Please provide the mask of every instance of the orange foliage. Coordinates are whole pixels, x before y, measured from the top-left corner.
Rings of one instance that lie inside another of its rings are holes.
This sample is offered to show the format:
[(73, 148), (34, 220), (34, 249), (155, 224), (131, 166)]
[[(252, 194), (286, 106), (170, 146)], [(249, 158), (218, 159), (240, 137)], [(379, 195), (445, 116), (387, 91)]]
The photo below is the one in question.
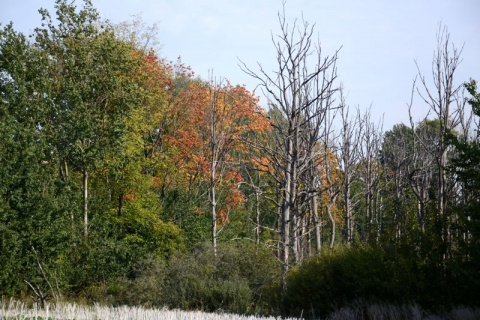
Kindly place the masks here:
[(204, 211), (197, 207), (194, 208), (194, 213), (197, 215), (204, 215), (205, 213)]
[[(209, 184), (212, 173), (212, 164), (215, 169), (214, 179), (216, 187), (226, 195), (218, 205), (219, 224), (228, 222), (228, 213), (246, 200), (238, 189), (238, 185), (243, 179), (238, 170), (239, 158), (248, 158), (255, 162), (248, 153), (247, 137), (270, 129), (270, 125), (264, 114), (264, 110), (258, 106), (258, 99), (243, 86), (233, 86), (227, 82), (221, 85), (192, 79), (194, 72), (179, 60), (174, 64), (158, 58), (154, 51), (147, 53), (137, 52), (139, 64), (135, 77), (142, 103), (131, 116), (130, 125), (132, 130), (140, 139), (133, 136), (132, 140), (136, 139), (142, 143), (143, 153), (146, 159), (144, 171), (152, 176), (152, 188), (163, 188), (170, 186), (181, 186), (188, 190), (201, 184)], [(266, 159), (258, 159), (259, 163), (264, 163)], [(195, 214), (204, 214), (198, 209)]]
[[(332, 151), (328, 151), (326, 158), (321, 158), (318, 162), (317, 167), (321, 185), (321, 190), (320, 201), (322, 206), (324, 207), (328, 204), (329, 200), (329, 194), (328, 189), (334, 190), (340, 187), (343, 178), (342, 175), (342, 171), (340, 168), (340, 162), (337, 156)], [(332, 214), (333, 218), (338, 225), (343, 225), (344, 221), (341, 210), (341, 206), (338, 205), (341, 200), (337, 198), (335, 204), (331, 207), (330, 212)], [(329, 173), (329, 179), (327, 179), (325, 162), (328, 161)]]
[(126, 200), (137, 200), (141, 197), (139, 195), (134, 192), (134, 190), (129, 190), (129, 192), (125, 194), (124, 194), (123, 198)]
[[(234, 165), (238, 160), (238, 156), (247, 152), (246, 139), (249, 133), (265, 131), (270, 128), (263, 114), (263, 110), (258, 105), (258, 99), (244, 87), (229, 85), (216, 85), (199, 81), (190, 81), (188, 88), (182, 91), (176, 103), (176, 108), (181, 110), (183, 114), (182, 121), (178, 128), (168, 139), (169, 144), (174, 145), (177, 152), (173, 157), (179, 171), (186, 177), (194, 177), (195, 180), (185, 178), (185, 183), (208, 182), (212, 171), (212, 161), (222, 169), (216, 171), (215, 181), (217, 185), (228, 190), (227, 206), (219, 209), (219, 216), (223, 216), (231, 209), (237, 206), (245, 200), (238, 189), (238, 183), (243, 180)], [(216, 145), (212, 150), (212, 143)], [(225, 217), (220, 219), (226, 221)]]

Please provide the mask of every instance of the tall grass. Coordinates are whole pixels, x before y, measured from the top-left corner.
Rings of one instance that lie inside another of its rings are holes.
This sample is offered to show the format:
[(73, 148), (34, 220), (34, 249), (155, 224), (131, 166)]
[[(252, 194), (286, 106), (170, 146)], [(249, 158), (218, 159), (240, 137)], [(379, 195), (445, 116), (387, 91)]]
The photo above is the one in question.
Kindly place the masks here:
[[(140, 307), (110, 307), (98, 305), (87, 306), (69, 303), (48, 304), (42, 309), (35, 306), (29, 307), (24, 303), (12, 299), (8, 301), (4, 300), (0, 301), (0, 320), (63, 320), (67, 319), (84, 320), (138, 320), (152, 320), (156, 319), (169, 320), (271, 320), (280, 319), (280, 317), (261, 317), (220, 313), (207, 313), (199, 311), (184, 311), (153, 308), (149, 309)], [(355, 305), (337, 310), (328, 316), (326, 320), (365, 320), (369, 319), (382, 320), (471, 320), (480, 319), (480, 308), (460, 307), (449, 312), (436, 315), (424, 315), (420, 307), (414, 304), (397, 306), (386, 304), (375, 304), (365, 305), (360, 303)], [(312, 316), (304, 314), (309, 318)], [(287, 318), (293, 320), (295, 318)]]
[(330, 314), (327, 318), (327, 320), (365, 320), (369, 319), (382, 320), (476, 320), (480, 319), (480, 308), (459, 307), (449, 312), (445, 312), (440, 314), (425, 314), (419, 306), (415, 304), (403, 305), (377, 304), (371, 304), (367, 305), (359, 303), (359, 304), (337, 310)]
[(173, 320), (268, 320), (281, 319), (273, 317), (261, 317), (238, 315), (223, 313), (206, 313), (198, 311), (189, 311), (158, 309), (155, 308), (149, 309), (138, 307), (129, 307), (125, 306), (119, 307), (109, 307), (98, 305), (86, 306), (68, 303), (50, 304), (46, 304), (45, 308), (41, 309), (34, 306), (30, 308), (24, 303), (13, 300), (6, 301), (4, 300), (0, 302), (0, 320), (12, 320), (17, 319), (21, 320), (32, 319), (38, 320), (42, 319), (61, 320), (70, 319), (83, 320), (98, 319), (107, 320), (148, 320), (152, 319)]

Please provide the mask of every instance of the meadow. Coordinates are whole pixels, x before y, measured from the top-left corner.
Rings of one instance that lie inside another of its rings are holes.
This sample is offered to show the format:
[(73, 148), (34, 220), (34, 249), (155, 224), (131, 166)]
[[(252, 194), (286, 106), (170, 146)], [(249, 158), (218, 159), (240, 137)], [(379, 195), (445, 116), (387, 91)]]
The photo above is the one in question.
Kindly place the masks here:
[(97, 304), (90, 306), (68, 303), (51, 304), (47, 303), (44, 308), (39, 308), (34, 305), (30, 307), (25, 303), (13, 300), (4, 300), (0, 302), (0, 320), (11, 320), (16, 319), (20, 320), (33, 319), (65, 320), (65, 319), (88, 320), (133, 320), (140, 319), (185, 320), (266, 320), (281, 319), (274, 317), (262, 317), (238, 315), (226, 313), (209, 313), (198, 311), (189, 311), (173, 310), (153, 308), (131, 307), (124, 306), (118, 307), (112, 307), (102, 306)]
[[(273, 320), (277, 319), (294, 320), (299, 318), (265, 317), (250, 315), (240, 315), (228, 313), (210, 313), (199, 311), (188, 311), (151, 308), (121, 306), (117, 307), (110, 307), (97, 304), (89, 306), (71, 303), (46, 304), (44, 308), (39, 308), (35, 305), (31, 306), (13, 299), (7, 300), (3, 299), (0, 303), (0, 320), (61, 320), (69, 319), (84, 320), (141, 320), (159, 319), (166, 320)], [(460, 307), (446, 313), (431, 315), (424, 315), (420, 307), (415, 304), (397, 306), (385, 304), (376, 304), (364, 305), (361, 303), (337, 310), (324, 319), (329, 320), (363, 320), (367, 319), (406, 320), (471, 320), (480, 319), (480, 308)], [(306, 319), (322, 319), (306, 313)]]

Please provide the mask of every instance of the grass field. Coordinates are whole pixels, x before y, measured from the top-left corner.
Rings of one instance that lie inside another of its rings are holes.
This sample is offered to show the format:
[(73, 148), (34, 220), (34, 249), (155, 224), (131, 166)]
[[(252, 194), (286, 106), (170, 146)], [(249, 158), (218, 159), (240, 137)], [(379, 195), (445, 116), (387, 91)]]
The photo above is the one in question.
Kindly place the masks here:
[[(24, 303), (13, 300), (1, 300), (0, 305), (0, 320), (63, 320), (67, 319), (84, 320), (152, 320), (156, 319), (169, 320), (262, 320), (286, 319), (278, 317), (262, 317), (230, 314), (226, 313), (208, 313), (197, 311), (188, 311), (135, 307), (110, 307), (97, 305), (89, 306), (68, 303), (52, 304), (47, 304), (44, 309), (29, 307)], [(471, 320), (480, 319), (480, 308), (460, 307), (448, 313), (436, 315), (424, 315), (419, 307), (415, 305), (394, 306), (390, 305), (376, 305), (360, 306), (339, 309), (330, 315), (326, 320), (365, 320), (369, 319), (384, 320)], [(312, 317), (312, 315), (304, 315)]]
[(53, 320), (57, 319), (96, 320), (102, 319), (109, 320), (148, 320), (152, 319), (173, 320), (253, 320), (281, 319), (273, 317), (261, 317), (237, 315), (224, 313), (206, 313), (198, 311), (187, 311), (160, 309), (149, 309), (138, 307), (109, 307), (97, 305), (91, 306), (86, 306), (67, 303), (62, 303), (57, 305), (47, 304), (43, 310), (35, 307), (30, 308), (25, 304), (21, 302), (11, 300), (0, 302), (0, 320), (27, 319), (44, 320), (49, 319)]

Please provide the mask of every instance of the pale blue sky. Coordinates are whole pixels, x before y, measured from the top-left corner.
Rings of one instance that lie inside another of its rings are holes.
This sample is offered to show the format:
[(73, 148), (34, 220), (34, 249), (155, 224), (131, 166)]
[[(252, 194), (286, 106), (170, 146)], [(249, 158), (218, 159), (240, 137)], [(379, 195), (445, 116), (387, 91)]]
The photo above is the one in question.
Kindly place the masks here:
[[(408, 122), (407, 103), (410, 99), (411, 86), (416, 72), (415, 59), (426, 76), (431, 76), (431, 63), (436, 44), (436, 33), (440, 22), (447, 26), (451, 35), (451, 41), (458, 47), (464, 46), (461, 63), (456, 78), (458, 84), (472, 77), (480, 81), (480, 0), (287, 0), (286, 11), (288, 20), (304, 17), (306, 21), (316, 24), (316, 29), (325, 54), (333, 54), (335, 50), (342, 46), (338, 62), (339, 80), (343, 82), (350, 105), (365, 109), (371, 106), (373, 119), (377, 121), (384, 114), (384, 129), (388, 131), (394, 123)], [(143, 18), (147, 24), (157, 23), (159, 28), (159, 41), (163, 47), (160, 54), (170, 60), (176, 60), (177, 55), (200, 76), (206, 79), (213, 70), (214, 76), (228, 78), (233, 84), (244, 84), (251, 90), (258, 84), (241, 71), (238, 65), (238, 58), (254, 69), (258, 61), (268, 70), (275, 69), (275, 54), (270, 35), (279, 31), (277, 13), (282, 7), (282, 0), (245, 0), (241, 1), (219, 0), (93, 0), (93, 4), (99, 11), (101, 16), (115, 23), (132, 19), (131, 15), (143, 13)], [(28, 34), (40, 23), (39, 7), (48, 8), (53, 15), (54, 0), (0, 0), (0, 20), (3, 25), (13, 20), (15, 28)], [(425, 114), (426, 110), (418, 97), (415, 101), (414, 119), (418, 120)]]

